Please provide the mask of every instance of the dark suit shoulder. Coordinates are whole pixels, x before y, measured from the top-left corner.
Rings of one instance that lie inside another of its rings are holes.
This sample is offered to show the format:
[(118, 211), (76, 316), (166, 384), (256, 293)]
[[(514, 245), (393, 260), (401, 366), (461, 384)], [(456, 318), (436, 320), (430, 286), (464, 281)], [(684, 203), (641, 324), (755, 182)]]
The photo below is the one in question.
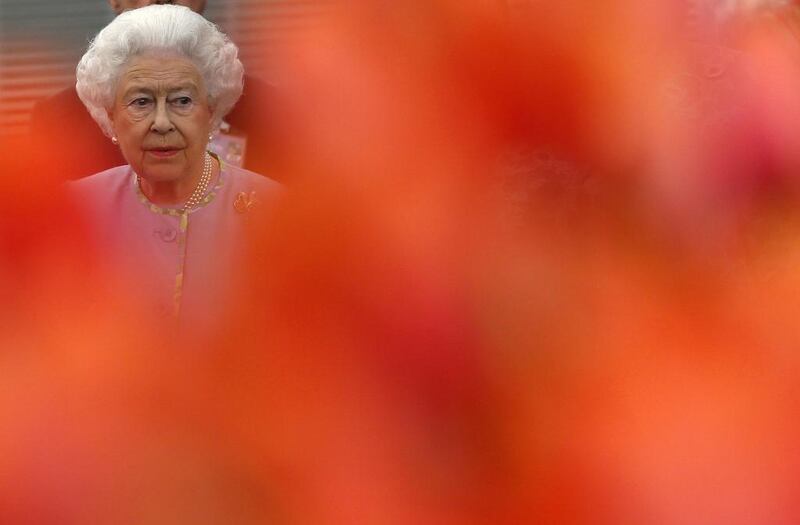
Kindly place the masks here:
[(237, 103), (225, 119), (231, 126), (233, 132), (245, 135), (247, 139), (244, 167), (249, 170), (259, 173), (269, 174), (272, 178), (276, 173), (275, 167), (279, 152), (278, 144), (279, 140), (276, 105), (278, 98), (278, 89), (273, 85), (256, 77), (245, 75), (243, 93)]
[(66, 115), (71, 115), (81, 118), (88, 112), (78, 96), (74, 86), (70, 86), (48, 97), (39, 100), (33, 107), (31, 124), (34, 128), (39, 124), (49, 123), (54, 117), (62, 117)]
[(55, 173), (57, 177), (67, 180), (83, 177), (126, 163), (120, 151), (103, 133), (79, 98), (74, 86), (70, 86), (37, 102), (32, 110), (30, 126), (30, 141), (35, 150), (44, 145), (47, 155), (33, 160), (36, 168)]

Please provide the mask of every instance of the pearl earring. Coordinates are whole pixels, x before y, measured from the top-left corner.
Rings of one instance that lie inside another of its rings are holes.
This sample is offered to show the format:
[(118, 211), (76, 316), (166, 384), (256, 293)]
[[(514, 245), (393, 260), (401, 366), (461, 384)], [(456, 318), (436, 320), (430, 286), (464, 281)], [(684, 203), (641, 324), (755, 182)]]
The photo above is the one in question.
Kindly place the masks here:
[(119, 142), (116, 136), (112, 136), (111, 138), (111, 142), (115, 145), (118, 145), (119, 143)]

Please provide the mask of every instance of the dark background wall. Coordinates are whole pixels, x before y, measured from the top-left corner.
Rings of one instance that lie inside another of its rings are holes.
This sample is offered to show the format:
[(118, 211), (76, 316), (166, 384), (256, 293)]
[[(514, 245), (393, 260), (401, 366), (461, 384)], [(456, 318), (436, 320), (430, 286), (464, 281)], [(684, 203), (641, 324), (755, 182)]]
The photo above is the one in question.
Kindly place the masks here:
[[(105, 0), (0, 0), (0, 137), (23, 134), (27, 131), (30, 109), (37, 99), (47, 96), (74, 82), (74, 68), (91, 38), (114, 17)], [(269, 46), (313, 23), (316, 17), (331, 6), (332, 0), (208, 0), (205, 16), (220, 26), (240, 47), (242, 60), (248, 73), (275, 82), (274, 74), (270, 69)]]

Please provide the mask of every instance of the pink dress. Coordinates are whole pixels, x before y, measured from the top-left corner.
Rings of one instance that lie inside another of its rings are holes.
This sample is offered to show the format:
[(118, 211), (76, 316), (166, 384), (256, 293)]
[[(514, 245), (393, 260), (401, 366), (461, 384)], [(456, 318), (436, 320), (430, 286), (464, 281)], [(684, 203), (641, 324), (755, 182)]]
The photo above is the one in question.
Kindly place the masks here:
[(155, 205), (143, 195), (130, 166), (119, 166), (69, 184), (70, 191), (86, 215), (101, 252), (113, 271), (131, 285), (122, 292), (133, 296), (159, 317), (176, 320), (182, 325), (212, 327), (230, 309), (236, 277), (242, 274), (242, 257), (246, 254), (248, 229), (274, 202), (282, 190), (280, 185), (262, 176), (234, 166), (222, 164), (218, 180), (208, 191), (197, 207), (189, 211)]

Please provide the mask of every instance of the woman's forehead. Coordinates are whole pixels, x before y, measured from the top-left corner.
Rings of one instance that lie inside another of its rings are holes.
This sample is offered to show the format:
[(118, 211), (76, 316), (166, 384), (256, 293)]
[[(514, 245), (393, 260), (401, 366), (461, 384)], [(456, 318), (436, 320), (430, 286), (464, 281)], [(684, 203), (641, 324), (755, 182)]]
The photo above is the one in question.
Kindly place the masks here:
[(193, 87), (198, 90), (203, 89), (204, 85), (202, 77), (193, 63), (187, 58), (175, 56), (143, 56), (133, 58), (128, 64), (120, 78), (118, 89), (126, 90), (132, 85), (140, 85), (144, 87)]

